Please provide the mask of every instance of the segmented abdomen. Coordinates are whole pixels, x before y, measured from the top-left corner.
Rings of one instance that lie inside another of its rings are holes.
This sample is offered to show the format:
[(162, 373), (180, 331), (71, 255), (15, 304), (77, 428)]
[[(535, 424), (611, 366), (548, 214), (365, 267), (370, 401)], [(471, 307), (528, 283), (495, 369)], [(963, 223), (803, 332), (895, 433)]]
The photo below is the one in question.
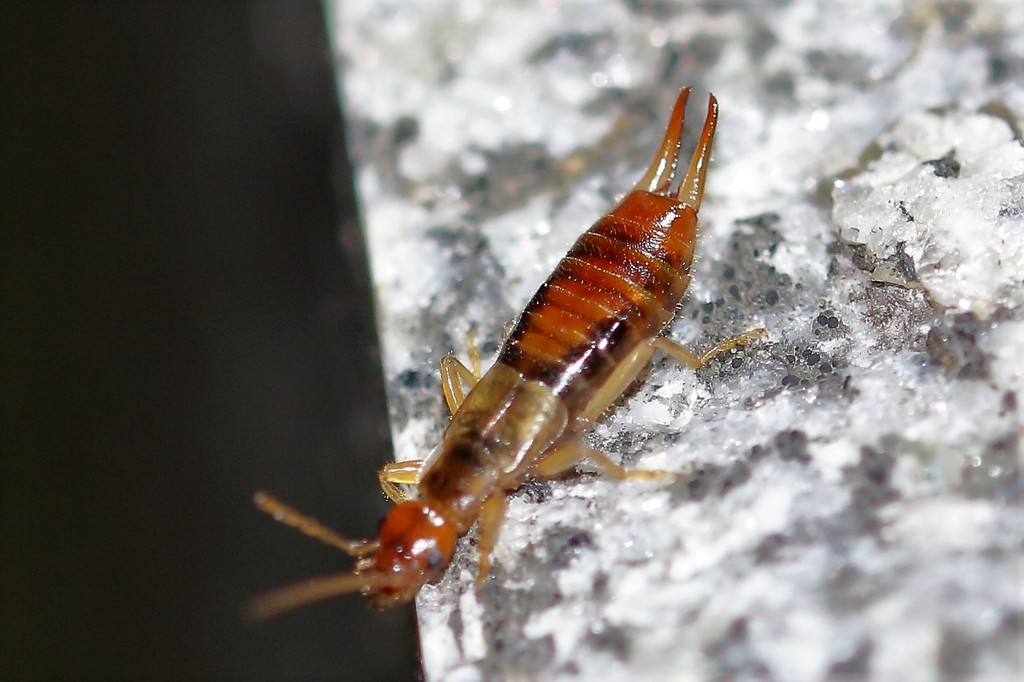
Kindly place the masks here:
[(641, 342), (658, 334), (672, 315), (689, 282), (689, 269), (692, 259), (696, 217), (676, 200), (646, 192), (635, 192), (580, 237), (526, 307), (498, 356), (498, 362), (510, 365), (528, 379), (536, 380), (548, 386), (565, 401), (571, 413), (580, 408), (616, 367)]

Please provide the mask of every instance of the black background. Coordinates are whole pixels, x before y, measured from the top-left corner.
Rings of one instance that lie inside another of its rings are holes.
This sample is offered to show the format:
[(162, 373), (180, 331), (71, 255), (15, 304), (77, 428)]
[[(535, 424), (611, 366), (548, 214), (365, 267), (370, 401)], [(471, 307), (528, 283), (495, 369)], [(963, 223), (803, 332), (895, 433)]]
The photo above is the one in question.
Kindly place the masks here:
[(318, 2), (274, 2), (99, 3), (39, 2), (5, 5), (2, 45), (2, 380), (3, 452), (0, 677), (7, 679), (411, 679), (418, 670), (412, 610), (372, 613), (356, 595), (303, 609), (260, 627), (247, 627), (238, 614), (245, 599), (269, 588), (351, 567), (350, 559), (262, 516), (249, 503), (254, 489), (266, 488), (349, 536), (371, 535), (386, 506), (373, 475), (390, 453), (366, 267), (345, 155), (322, 10)]

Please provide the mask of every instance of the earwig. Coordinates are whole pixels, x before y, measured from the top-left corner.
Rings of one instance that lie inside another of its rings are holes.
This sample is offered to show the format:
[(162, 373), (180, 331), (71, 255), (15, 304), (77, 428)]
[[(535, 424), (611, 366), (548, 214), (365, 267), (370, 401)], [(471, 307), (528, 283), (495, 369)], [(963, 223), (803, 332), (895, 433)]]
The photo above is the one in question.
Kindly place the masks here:
[(529, 480), (555, 478), (586, 458), (614, 479), (672, 477), (670, 472), (626, 470), (579, 438), (622, 395), (659, 349), (694, 370), (718, 355), (767, 333), (758, 328), (724, 341), (699, 356), (661, 335), (688, 287), (696, 239), (697, 221), (718, 115), (718, 102), (711, 94), (703, 127), (683, 181), (674, 193), (671, 188), (677, 168), (689, 87), (677, 97), (661, 146), (645, 174), (620, 203), (579, 238), (524, 309), (504, 343), (493, 366), (481, 376), (450, 355), (441, 361), (442, 389), (453, 415), (434, 457), (385, 465), (378, 476), (384, 492), (397, 504), (383, 519), (377, 540), (351, 542), (262, 492), (256, 495), (256, 506), (280, 520), (357, 558), (354, 571), (315, 579), (263, 595), (250, 604), (249, 614), (260, 620), (308, 603), (349, 592), (362, 592), (376, 609), (412, 600), (423, 585), (438, 581), (452, 560), (457, 539), (479, 523), (479, 555), (478, 588), (489, 575), (490, 559), (504, 513), (506, 495)]

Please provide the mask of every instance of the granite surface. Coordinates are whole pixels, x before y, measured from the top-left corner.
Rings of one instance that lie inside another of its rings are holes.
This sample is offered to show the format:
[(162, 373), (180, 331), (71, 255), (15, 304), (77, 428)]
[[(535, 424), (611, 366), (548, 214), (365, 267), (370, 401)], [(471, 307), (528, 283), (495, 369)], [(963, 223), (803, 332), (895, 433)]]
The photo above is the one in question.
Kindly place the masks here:
[(648, 374), (589, 435), (589, 442), (630, 467), (669, 469), (685, 474), (673, 483), (609, 481), (585, 465), (563, 481), (528, 484), (511, 497), (489, 584), (475, 593), (475, 534), (465, 538), (445, 579), (423, 590), (418, 601), (424, 669), (429, 680), (557, 679), (1014, 680), (1024, 669), (1024, 521), (1021, 470), (1024, 459), (1024, 5), (1014, 2), (835, 2), (704, 3), (472, 2), (331, 2), (336, 62), (374, 275), (397, 459), (422, 458), (433, 450), (447, 421), (435, 365), (450, 350), (464, 355), (470, 329), (492, 355), (504, 330), (573, 240), (630, 188), (657, 147), (672, 101), (683, 84), (697, 88), (688, 114), (698, 120), (709, 89), (721, 103), (721, 120), (705, 197), (693, 286), (667, 334), (699, 352), (725, 337), (763, 325), (771, 337), (692, 373), (657, 355)]

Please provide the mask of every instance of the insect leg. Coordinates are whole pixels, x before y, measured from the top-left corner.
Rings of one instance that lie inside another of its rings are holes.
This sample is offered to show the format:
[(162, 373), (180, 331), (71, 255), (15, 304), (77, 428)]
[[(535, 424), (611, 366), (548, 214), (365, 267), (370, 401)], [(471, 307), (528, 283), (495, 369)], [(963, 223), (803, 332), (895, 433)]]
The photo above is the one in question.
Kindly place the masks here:
[(396, 504), (406, 501), (410, 497), (398, 486), (403, 485), (416, 485), (420, 479), (425, 460), (408, 460), (400, 462), (391, 462), (387, 464), (378, 471), (378, 479), (382, 490), (389, 499)]
[(581, 427), (598, 419), (622, 394), (632, 383), (649, 362), (655, 347), (652, 340), (641, 344), (625, 359), (621, 362), (612, 375), (604, 384), (597, 389), (577, 418)]
[(480, 347), (476, 340), (475, 330), (471, 326), (466, 333), (467, 352), (469, 353), (470, 367), (474, 380), (478, 380), (482, 373), (480, 351)]
[[(455, 355), (447, 355), (440, 361), (440, 373), (443, 393), (446, 402), (453, 415), (461, 405), (467, 393), (478, 381), (478, 373), (465, 366)], [(471, 353), (471, 362), (479, 368), (479, 354)]]
[(588, 456), (588, 447), (577, 440), (572, 440), (558, 445), (548, 451), (535, 467), (533, 474), (535, 479), (553, 478), (559, 476), (568, 471)]
[(653, 479), (675, 478), (677, 474), (668, 471), (656, 470), (628, 470), (616, 463), (603, 453), (579, 441), (573, 440), (557, 446), (547, 453), (534, 470), (534, 476), (539, 479), (555, 477), (568, 470), (584, 459), (588, 459), (592, 462), (605, 474), (617, 480), (623, 480), (632, 478)]
[(506, 499), (504, 491), (499, 490), (488, 497), (482, 506), (479, 517), (478, 572), (476, 584), (477, 590), (481, 588), (489, 576), (491, 563), (491, 554), (496, 544), (505, 513)]
[(737, 347), (745, 346), (755, 339), (768, 337), (767, 331), (762, 328), (756, 328), (734, 337), (723, 340), (707, 352), (699, 356), (684, 347), (665, 337), (657, 337), (654, 341), (654, 346), (666, 353), (678, 362), (691, 369), (698, 369), (719, 355)]
[(647, 479), (668, 479), (675, 478), (678, 474), (669, 471), (659, 470), (627, 470), (612, 460), (605, 454), (589, 446), (586, 450), (586, 456), (606, 474), (617, 480), (623, 480), (632, 478)]

